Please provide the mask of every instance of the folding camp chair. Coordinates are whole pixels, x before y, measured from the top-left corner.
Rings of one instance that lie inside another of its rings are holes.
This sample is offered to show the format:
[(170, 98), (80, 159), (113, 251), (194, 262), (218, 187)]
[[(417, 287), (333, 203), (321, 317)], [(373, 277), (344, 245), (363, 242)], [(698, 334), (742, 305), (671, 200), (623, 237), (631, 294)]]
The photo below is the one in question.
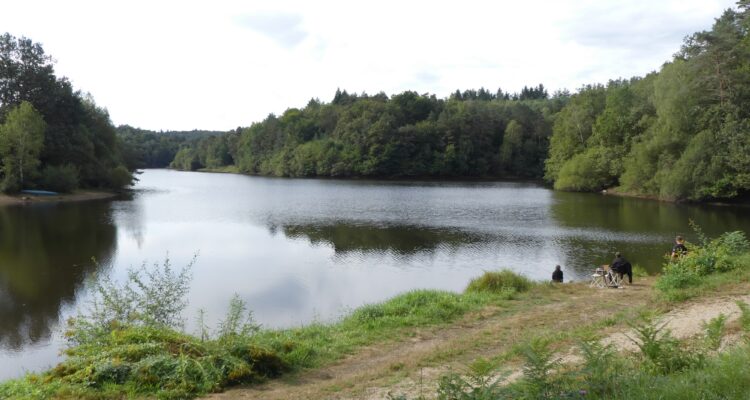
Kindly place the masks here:
[(617, 273), (611, 270), (608, 265), (602, 265), (601, 267), (597, 267), (591, 276), (589, 287), (604, 288), (610, 287), (616, 288), (620, 286), (622, 280), (621, 276)]

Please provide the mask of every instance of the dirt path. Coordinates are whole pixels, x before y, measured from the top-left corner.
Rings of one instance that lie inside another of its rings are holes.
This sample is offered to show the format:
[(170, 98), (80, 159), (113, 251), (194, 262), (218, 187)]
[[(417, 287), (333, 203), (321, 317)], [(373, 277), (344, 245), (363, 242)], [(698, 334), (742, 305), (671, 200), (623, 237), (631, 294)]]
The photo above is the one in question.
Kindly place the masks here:
[[(642, 307), (650, 300), (650, 285), (635, 285), (621, 290), (603, 289), (590, 289), (582, 284), (574, 284), (544, 295), (537, 305), (533, 299), (526, 299), (506, 308), (490, 308), (468, 316), (447, 327), (416, 330), (415, 336), (409, 340), (367, 347), (332, 365), (304, 372), (256, 386), (229, 390), (223, 393), (211, 395), (209, 399), (384, 399), (389, 391), (400, 393), (422, 390), (426, 393), (434, 392), (437, 378), (450, 369), (461, 369), (466, 364), (479, 357), (501, 357), (511, 351), (514, 345), (530, 337), (579, 329), (610, 317), (614, 310)], [(565, 345), (565, 339), (561, 338), (561, 345)]]

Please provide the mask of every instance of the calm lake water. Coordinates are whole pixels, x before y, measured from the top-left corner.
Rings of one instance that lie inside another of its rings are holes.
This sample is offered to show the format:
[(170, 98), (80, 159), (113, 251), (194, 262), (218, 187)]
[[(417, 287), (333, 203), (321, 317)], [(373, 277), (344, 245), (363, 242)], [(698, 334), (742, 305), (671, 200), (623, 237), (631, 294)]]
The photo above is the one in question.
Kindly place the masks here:
[(635, 264), (656, 272), (676, 233), (694, 240), (687, 223), (692, 218), (711, 236), (728, 230), (750, 231), (750, 207), (680, 205), (599, 195), (554, 192), (535, 184), (496, 182), (396, 182), (282, 179), (148, 169), (141, 176), (132, 199), (79, 203), (0, 207), (0, 381), (56, 364), (65, 342), (60, 335), (66, 319), (85, 307), (91, 282), (104, 276), (122, 280), (128, 267), (162, 262), (168, 256), (175, 268), (185, 265), (198, 253), (185, 320), (190, 331), (198, 309), (205, 310), (210, 323), (221, 319), (234, 292), (247, 302), (259, 323), (267, 327), (289, 327), (317, 320), (329, 321), (362, 304), (380, 301), (413, 288), (435, 288), (459, 291), (484, 270), (509, 268), (538, 280), (548, 280), (555, 264), (562, 264), (567, 280), (582, 280), (595, 265), (610, 262), (615, 251), (620, 251)]

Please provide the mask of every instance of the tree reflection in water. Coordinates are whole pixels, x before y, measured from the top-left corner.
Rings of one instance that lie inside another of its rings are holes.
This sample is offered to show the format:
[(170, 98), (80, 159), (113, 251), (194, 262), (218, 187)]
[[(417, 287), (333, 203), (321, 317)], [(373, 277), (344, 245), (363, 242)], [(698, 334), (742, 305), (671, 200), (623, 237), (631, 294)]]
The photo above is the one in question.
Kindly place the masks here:
[(25, 346), (49, 339), (53, 328), (59, 323), (60, 309), (74, 301), (76, 292), (86, 277), (96, 269), (92, 256), (100, 261), (100, 265), (107, 265), (116, 247), (116, 228), (111, 218), (110, 201), (75, 204), (44, 204), (14, 207), (0, 207), (0, 350), (17, 350)]

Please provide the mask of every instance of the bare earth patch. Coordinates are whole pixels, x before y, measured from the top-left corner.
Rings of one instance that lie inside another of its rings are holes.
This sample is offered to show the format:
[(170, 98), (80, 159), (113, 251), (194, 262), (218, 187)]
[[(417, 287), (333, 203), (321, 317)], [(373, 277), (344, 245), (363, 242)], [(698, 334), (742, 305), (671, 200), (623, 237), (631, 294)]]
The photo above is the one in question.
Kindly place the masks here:
[[(688, 303), (665, 314), (656, 321), (658, 325), (665, 323), (665, 329), (670, 331), (673, 337), (680, 339), (686, 339), (704, 333), (703, 325), (723, 313), (727, 318), (726, 323), (729, 324), (740, 319), (740, 309), (735, 303), (739, 300), (750, 304), (750, 295), (736, 295), (734, 296), (725, 296), (701, 300)], [(603, 340), (603, 344), (612, 344), (616, 347), (630, 351), (638, 351), (637, 345), (628, 337), (635, 337), (633, 331), (615, 333)]]

